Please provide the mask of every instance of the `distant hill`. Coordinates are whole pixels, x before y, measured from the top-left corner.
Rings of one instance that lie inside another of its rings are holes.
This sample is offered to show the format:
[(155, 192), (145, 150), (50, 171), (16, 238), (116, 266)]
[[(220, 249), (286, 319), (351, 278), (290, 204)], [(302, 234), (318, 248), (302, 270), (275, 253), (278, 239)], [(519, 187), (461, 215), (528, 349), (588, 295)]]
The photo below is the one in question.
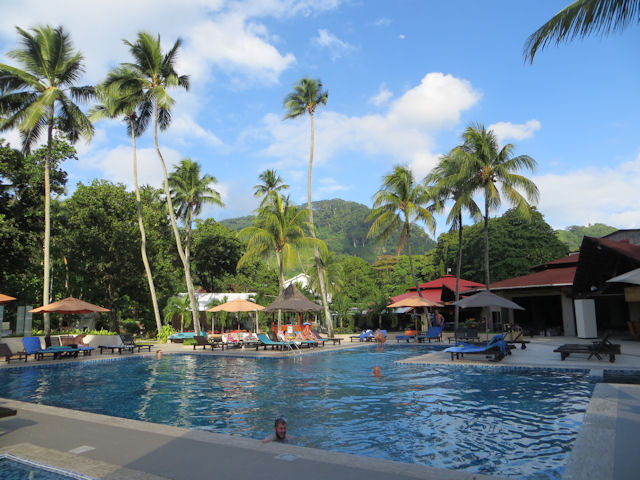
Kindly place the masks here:
[(563, 230), (556, 230), (556, 234), (561, 241), (568, 245), (570, 251), (575, 251), (579, 250), (583, 237), (587, 236), (599, 238), (609, 234), (618, 230), (617, 228), (599, 223), (587, 226), (571, 226)]
[[(394, 235), (383, 245), (379, 245), (375, 240), (365, 238), (372, 222), (366, 222), (367, 217), (371, 211), (367, 206), (354, 202), (345, 201), (340, 199), (313, 202), (314, 220), (318, 237), (323, 240), (331, 251), (357, 256), (371, 263), (375, 262), (377, 255), (395, 253), (399, 239), (399, 232)], [(436, 242), (430, 238), (422, 228), (414, 225), (412, 231), (411, 246), (413, 254), (423, 254), (435, 247)], [(232, 230), (239, 230), (252, 224), (254, 216), (248, 216), (223, 220), (219, 222)], [(305, 204), (300, 208), (306, 208)]]

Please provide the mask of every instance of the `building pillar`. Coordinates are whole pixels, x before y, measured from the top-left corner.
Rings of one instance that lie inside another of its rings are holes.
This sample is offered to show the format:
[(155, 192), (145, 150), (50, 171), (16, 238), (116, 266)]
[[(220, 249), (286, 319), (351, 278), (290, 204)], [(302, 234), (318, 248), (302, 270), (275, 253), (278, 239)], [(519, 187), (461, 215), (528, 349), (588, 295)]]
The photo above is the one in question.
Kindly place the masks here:
[(564, 292), (561, 292), (561, 306), (563, 326), (563, 334), (566, 336), (576, 336), (576, 324), (573, 305), (572, 299), (567, 296)]

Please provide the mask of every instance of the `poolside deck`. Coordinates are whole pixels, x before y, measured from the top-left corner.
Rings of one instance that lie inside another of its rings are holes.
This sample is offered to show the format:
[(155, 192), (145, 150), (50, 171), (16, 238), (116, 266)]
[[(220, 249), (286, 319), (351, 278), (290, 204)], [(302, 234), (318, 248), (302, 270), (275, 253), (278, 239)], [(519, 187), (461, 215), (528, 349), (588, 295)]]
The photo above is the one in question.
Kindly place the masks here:
[[(96, 478), (126, 479), (269, 478), (297, 479), (302, 475), (310, 480), (330, 478), (337, 479), (447, 479), (498, 478), (324, 451), (290, 445), (264, 444), (256, 440), (166, 426), (8, 400), (0, 398), (0, 405), (19, 410), (15, 417), (0, 419), (0, 453), (10, 452), (32, 460), (61, 467)], [(617, 480), (635, 479), (640, 466), (640, 459), (635, 453), (637, 435), (640, 430), (640, 385), (597, 384), (594, 393), (563, 477), (568, 480), (580, 479)], [(617, 371), (640, 371), (640, 342), (614, 340), (622, 345), (622, 355), (617, 356), (615, 364), (574, 354), (564, 361), (552, 350), (562, 343), (589, 343), (580, 339), (557, 337), (534, 338), (526, 350), (518, 349), (499, 363), (486, 362), (482, 356), (469, 356), (452, 362), (445, 352), (435, 352), (404, 360), (413, 364), (477, 365), (492, 368), (517, 367), (589, 369), (591, 375), (600, 376), (605, 369)], [(291, 353), (234, 349), (222, 351), (197, 349), (197, 354), (239, 356), (291, 356)], [(371, 344), (343, 342), (343, 345), (304, 350), (303, 355), (360, 347)], [(154, 347), (151, 356), (160, 348), (164, 353), (193, 352), (193, 348), (176, 344)], [(93, 356), (69, 360), (75, 362), (97, 358)], [(119, 357), (115, 354), (96, 357)], [(11, 366), (25, 364), (12, 361)]]

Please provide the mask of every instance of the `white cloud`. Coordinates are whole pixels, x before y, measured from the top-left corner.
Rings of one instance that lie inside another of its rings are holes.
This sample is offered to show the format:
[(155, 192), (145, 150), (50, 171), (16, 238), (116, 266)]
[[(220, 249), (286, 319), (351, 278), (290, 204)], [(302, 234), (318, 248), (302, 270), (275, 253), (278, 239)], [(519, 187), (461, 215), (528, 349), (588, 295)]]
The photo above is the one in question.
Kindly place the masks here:
[(343, 41), (325, 29), (318, 29), (318, 36), (313, 39), (314, 44), (319, 47), (328, 49), (332, 60), (334, 61), (339, 58), (350, 53), (355, 48), (348, 43)]
[(405, 38), (405, 35), (404, 34), (400, 34), (398, 38), (402, 40), (406, 39)]
[(540, 190), (540, 202), (539, 209), (544, 213), (547, 220), (554, 228), (563, 228), (570, 225), (585, 225), (589, 223), (604, 223), (621, 228), (638, 228), (640, 224), (640, 198), (637, 194), (640, 189), (640, 155), (635, 160), (626, 162), (607, 168), (600, 167), (569, 171), (563, 174), (548, 174), (532, 177)]
[(173, 139), (178, 139), (179, 143), (186, 143), (184, 138), (189, 138), (200, 139), (204, 141), (209, 145), (218, 147), (223, 146), (223, 142), (213, 133), (209, 130), (205, 129), (198, 124), (190, 117), (186, 115), (181, 115), (172, 119), (171, 128), (167, 131), (167, 135)]
[(376, 106), (380, 106), (387, 103), (389, 99), (393, 96), (392, 92), (387, 89), (385, 85), (382, 85), (378, 93), (369, 99), (369, 103), (370, 103)]
[[(125, 184), (130, 191), (134, 188), (133, 177), (132, 148), (126, 144), (110, 149), (100, 149), (82, 158), (75, 170), (83, 170), (100, 169), (102, 177), (112, 182)], [(163, 174), (155, 148), (137, 148), (138, 181), (139, 185), (150, 185), (156, 188), (163, 188)], [(176, 150), (162, 146), (161, 151), (169, 172), (185, 156)]]
[(312, 195), (317, 198), (325, 198), (334, 196), (338, 192), (347, 191), (353, 188), (345, 185), (343, 185), (338, 183), (335, 179), (326, 177), (318, 180), (319, 185), (320, 186), (312, 190)]
[[(321, 110), (317, 113), (316, 130), (316, 153), (314, 164), (324, 164), (336, 155), (351, 151), (373, 156), (393, 157), (394, 162), (410, 164), (417, 172), (427, 172), (437, 163), (438, 155), (433, 149), (433, 136), (440, 130), (453, 127), (459, 122), (461, 113), (476, 104), (481, 96), (468, 81), (440, 73), (430, 73), (425, 76), (419, 85), (409, 90), (390, 104), (386, 113), (358, 116), (350, 116), (332, 111)], [(277, 158), (280, 167), (308, 162), (308, 136), (309, 118), (283, 122), (278, 114), (270, 114), (265, 117), (255, 136), (266, 136), (270, 143), (260, 154)]]
[(384, 17), (382, 17), (374, 21), (372, 25), (378, 27), (388, 26), (391, 22), (391, 19)]
[(523, 140), (524, 139), (531, 138), (534, 134), (537, 131), (542, 127), (538, 120), (533, 119), (521, 124), (516, 124), (509, 122), (498, 122), (489, 126), (488, 129), (494, 132), (500, 144), (504, 144), (507, 139)]

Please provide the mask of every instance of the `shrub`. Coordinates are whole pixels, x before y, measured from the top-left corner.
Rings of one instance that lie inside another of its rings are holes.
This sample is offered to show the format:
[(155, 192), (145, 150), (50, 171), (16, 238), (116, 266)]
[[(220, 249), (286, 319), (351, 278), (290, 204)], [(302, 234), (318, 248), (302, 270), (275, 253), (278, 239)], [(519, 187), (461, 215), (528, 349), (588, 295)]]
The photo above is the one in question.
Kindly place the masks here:
[(157, 336), (158, 340), (162, 342), (162, 343), (166, 343), (169, 336), (177, 332), (169, 325), (163, 325), (160, 331)]

